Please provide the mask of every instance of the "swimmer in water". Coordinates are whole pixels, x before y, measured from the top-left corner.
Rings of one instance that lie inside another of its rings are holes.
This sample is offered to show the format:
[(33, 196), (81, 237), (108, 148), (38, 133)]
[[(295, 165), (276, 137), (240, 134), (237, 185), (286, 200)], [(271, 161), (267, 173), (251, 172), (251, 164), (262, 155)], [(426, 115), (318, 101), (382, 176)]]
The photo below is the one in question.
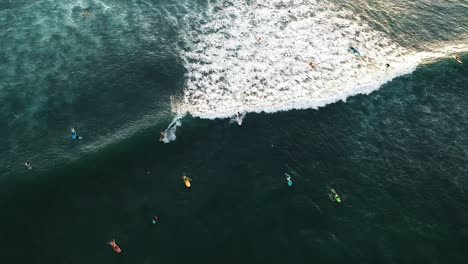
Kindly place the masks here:
[(32, 168), (31, 163), (29, 162), (25, 162), (24, 165), (25, 165), (27, 169), (31, 170)]
[(85, 9), (82, 13), (83, 16), (86, 17), (89, 15), (89, 11)]
[(257, 43), (261, 43), (262, 39), (261, 37), (255, 37), (255, 38), (257, 42)]
[(390, 66), (391, 65), (387, 63), (385, 64), (386, 68), (389, 68)]

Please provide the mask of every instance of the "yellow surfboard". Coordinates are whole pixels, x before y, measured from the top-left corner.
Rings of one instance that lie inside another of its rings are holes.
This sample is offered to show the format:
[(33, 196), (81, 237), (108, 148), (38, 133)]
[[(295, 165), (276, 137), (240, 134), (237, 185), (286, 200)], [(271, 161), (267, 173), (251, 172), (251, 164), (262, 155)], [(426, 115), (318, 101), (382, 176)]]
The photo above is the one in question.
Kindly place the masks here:
[(191, 181), (190, 183), (191, 179), (185, 176), (183, 176), (183, 180), (187, 188), (191, 188)]

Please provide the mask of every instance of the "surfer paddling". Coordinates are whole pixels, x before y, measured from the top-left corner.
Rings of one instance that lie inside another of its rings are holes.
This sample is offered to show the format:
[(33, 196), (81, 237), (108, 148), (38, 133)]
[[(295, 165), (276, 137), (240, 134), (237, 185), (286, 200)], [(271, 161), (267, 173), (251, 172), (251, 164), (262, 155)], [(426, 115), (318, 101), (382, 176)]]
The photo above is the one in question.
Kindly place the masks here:
[(110, 245), (111, 245), (114, 251), (120, 254), (121, 253), (121, 249), (120, 248), (116, 243), (114, 238), (113, 240), (107, 243)]

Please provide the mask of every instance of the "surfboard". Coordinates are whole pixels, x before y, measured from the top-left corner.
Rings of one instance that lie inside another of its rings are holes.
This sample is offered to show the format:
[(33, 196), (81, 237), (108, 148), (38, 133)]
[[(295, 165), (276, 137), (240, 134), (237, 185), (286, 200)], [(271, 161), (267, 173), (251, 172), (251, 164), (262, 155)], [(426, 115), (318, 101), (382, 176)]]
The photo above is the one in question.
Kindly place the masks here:
[(185, 184), (185, 185), (187, 188), (191, 188), (190, 178), (189, 178), (185, 176), (183, 176), (183, 180)]
[(461, 64), (463, 63), (460, 58), (456, 56), (452, 56), (452, 58), (456, 61)]

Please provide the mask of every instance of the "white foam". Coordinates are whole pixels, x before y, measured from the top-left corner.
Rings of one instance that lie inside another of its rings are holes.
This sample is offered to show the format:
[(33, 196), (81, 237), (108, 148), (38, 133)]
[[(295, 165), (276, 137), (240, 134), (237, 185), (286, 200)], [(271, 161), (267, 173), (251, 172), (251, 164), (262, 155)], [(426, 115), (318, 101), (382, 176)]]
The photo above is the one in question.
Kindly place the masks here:
[(167, 129), (164, 132), (165, 135), (163, 139), (162, 140), (163, 143), (167, 143), (166, 144), (176, 140), (176, 133), (177, 127), (181, 126), (182, 124), (180, 120), (185, 116), (183, 115), (179, 115), (174, 118), (174, 119), (169, 125)]
[[(256, 0), (252, 1), (238, 0), (228, 0), (210, 4), (208, 8), (209, 20), (200, 24), (196, 35), (192, 30), (184, 35), (189, 48), (181, 52), (188, 72), (180, 111), (186, 111), (195, 116), (202, 118), (222, 118), (234, 116), (237, 111), (256, 112), (273, 112), (294, 109), (317, 108), (346, 98), (359, 93), (368, 94), (395, 77), (412, 72), (424, 59), (439, 55), (434, 53), (421, 54), (404, 48), (362, 22), (352, 20), (353, 14), (339, 9), (328, 2), (311, 0)], [(362, 55), (358, 56), (349, 51), (349, 46), (355, 47)], [(309, 60), (314, 63), (315, 71), (308, 64)], [(386, 63), (390, 64), (389, 68), (384, 67)]]

